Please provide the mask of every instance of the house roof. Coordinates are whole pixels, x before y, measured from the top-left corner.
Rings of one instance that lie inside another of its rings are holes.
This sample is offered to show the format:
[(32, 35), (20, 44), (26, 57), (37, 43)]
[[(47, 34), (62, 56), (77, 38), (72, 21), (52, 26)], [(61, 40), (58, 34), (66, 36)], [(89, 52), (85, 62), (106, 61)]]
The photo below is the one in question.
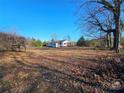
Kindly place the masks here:
[(68, 41), (66, 40), (58, 40), (56, 41), (50, 41), (53, 43), (61, 43), (65, 41)]

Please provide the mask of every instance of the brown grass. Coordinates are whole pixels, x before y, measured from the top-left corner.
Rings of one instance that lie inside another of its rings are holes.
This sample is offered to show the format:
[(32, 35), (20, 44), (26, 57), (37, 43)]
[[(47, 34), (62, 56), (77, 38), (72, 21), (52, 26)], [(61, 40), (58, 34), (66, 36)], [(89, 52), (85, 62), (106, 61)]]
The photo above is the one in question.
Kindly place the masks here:
[[(113, 81), (116, 80), (122, 80), (118, 77), (116, 77), (116, 73), (112, 78), (113, 73), (112, 75), (108, 75), (109, 72), (105, 73), (96, 70), (102, 67), (100, 64), (99, 58), (104, 56), (104, 57), (113, 55), (113, 53), (109, 51), (92, 50), (88, 50), (78, 49), (77, 48), (73, 49), (69, 48), (70, 49), (31, 49), (26, 51), (28, 52), (1, 52), (0, 55), (0, 93), (51, 93), (100, 93), (111, 90), (110, 87)], [(101, 75), (97, 72), (99, 72), (103, 75)], [(110, 93), (114, 93), (116, 92), (112, 92)], [(105, 66), (107, 65), (106, 63)], [(107, 77), (109, 76), (110, 78)]]

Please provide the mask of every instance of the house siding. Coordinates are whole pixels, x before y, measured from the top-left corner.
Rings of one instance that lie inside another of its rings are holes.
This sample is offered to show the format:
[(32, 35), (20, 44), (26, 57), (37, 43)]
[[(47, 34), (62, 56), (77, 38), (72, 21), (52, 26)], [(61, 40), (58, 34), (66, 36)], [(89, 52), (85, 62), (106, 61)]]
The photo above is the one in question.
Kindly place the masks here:
[(64, 40), (66, 41), (62, 41), (54, 42), (56, 41), (52, 42), (49, 42), (47, 46), (50, 47), (55, 47), (53, 48), (62, 47), (67, 47), (68, 45), (68, 41)]

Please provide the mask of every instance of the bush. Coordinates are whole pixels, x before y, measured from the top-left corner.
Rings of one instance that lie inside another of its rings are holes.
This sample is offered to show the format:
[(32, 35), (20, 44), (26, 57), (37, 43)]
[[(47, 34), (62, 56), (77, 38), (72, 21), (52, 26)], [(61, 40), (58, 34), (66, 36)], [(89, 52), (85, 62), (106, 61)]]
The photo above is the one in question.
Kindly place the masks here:
[(31, 43), (32, 41), (32, 46), (35, 47), (42, 47), (42, 42), (39, 40), (35, 40), (37, 39), (32, 38)]

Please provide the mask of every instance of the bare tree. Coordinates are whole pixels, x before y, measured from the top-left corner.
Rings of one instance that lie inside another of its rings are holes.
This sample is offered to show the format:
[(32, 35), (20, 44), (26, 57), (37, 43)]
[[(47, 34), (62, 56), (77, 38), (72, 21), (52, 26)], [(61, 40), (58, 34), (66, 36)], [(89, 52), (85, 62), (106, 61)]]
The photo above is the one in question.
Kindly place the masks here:
[(118, 51), (119, 53), (120, 48), (119, 50), (120, 40), (120, 33), (121, 35), (120, 23), (121, 15), (122, 11), (121, 11), (124, 7), (122, 7), (122, 6), (124, 2), (124, 0), (90, 0), (86, 1), (82, 3), (81, 3), (80, 7), (84, 6), (86, 4), (90, 5), (92, 3), (97, 5), (91, 6), (96, 8), (93, 9), (100, 10), (96, 13), (101, 13), (101, 11), (104, 11), (105, 13), (109, 12), (112, 13), (113, 17), (114, 21), (113, 19), (114, 23), (113, 27), (115, 27), (114, 31), (113, 29), (114, 39), (114, 47), (117, 53)]
[(58, 34), (55, 33), (51, 34), (51, 40), (55, 41), (56, 39), (57, 41), (57, 35)]
[(0, 44), (2, 47), (7, 49), (8, 50), (13, 49), (11, 50), (19, 49), (20, 50), (22, 46), (26, 51), (26, 39), (25, 38), (21, 36), (17, 36), (16, 34), (8, 33), (6, 33), (0, 32)]
[(113, 25), (113, 21), (112, 16), (111, 14), (106, 14), (103, 12), (101, 12), (101, 13), (97, 15), (97, 12), (99, 11), (92, 10), (94, 11), (90, 11), (86, 20), (87, 23), (90, 29), (89, 32), (90, 30), (93, 31), (97, 30), (97, 33), (99, 30), (101, 34), (102, 31), (104, 33), (102, 37), (102, 33), (100, 36), (100, 38), (102, 38), (103, 40), (103, 36), (105, 40), (106, 38), (107, 43), (107, 46), (110, 48), (112, 46), (111, 33), (112, 32), (114, 31), (112, 25)]

